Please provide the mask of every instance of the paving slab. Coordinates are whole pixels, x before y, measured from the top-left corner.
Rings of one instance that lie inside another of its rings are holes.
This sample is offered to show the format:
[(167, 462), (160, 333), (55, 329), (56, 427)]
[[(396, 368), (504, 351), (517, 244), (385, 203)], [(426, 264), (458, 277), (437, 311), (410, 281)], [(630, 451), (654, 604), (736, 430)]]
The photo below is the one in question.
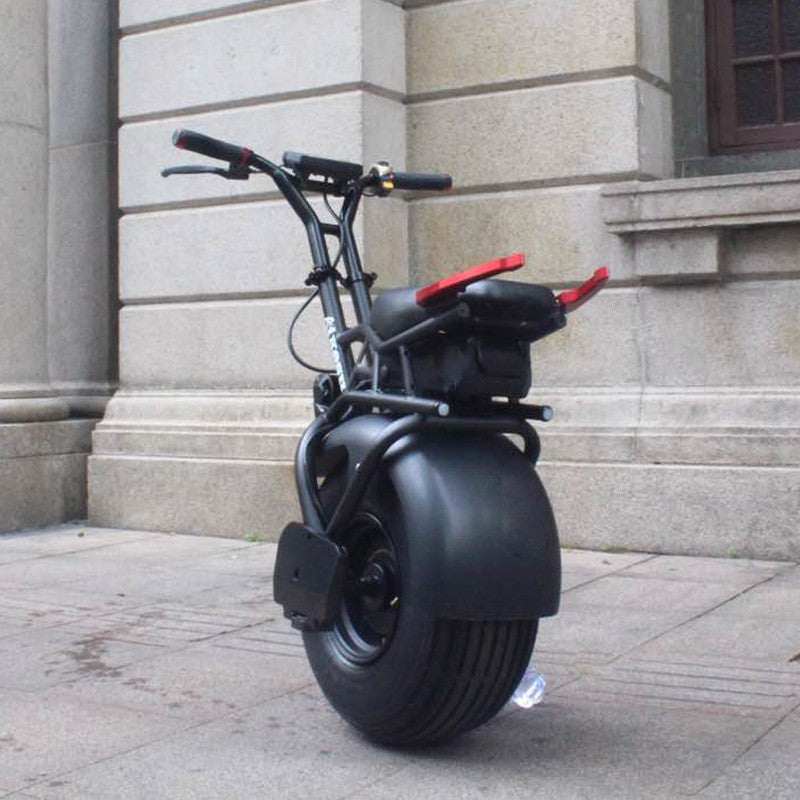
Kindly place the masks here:
[(0, 589), (0, 606), (4, 623), (9, 627), (9, 633), (18, 633), (22, 630), (45, 629), (57, 627), (90, 617), (98, 617), (124, 609), (134, 607), (139, 601), (135, 599), (128, 599), (123, 593), (101, 593), (83, 585), (66, 585), (60, 584), (55, 586), (39, 586), (32, 591), (21, 586), (5, 586)]
[(75, 553), (100, 547), (115, 546), (123, 543), (158, 537), (154, 532), (124, 531), (69, 524), (55, 527), (49, 529), (0, 534), (0, 565), (18, 560)]
[(103, 675), (112, 673), (121, 666), (157, 655), (161, 649), (158, 645), (113, 638), (115, 632), (111, 629), (102, 629), (89, 633), (66, 626), (60, 628), (22, 633), (0, 639), (0, 689), (15, 689), (25, 691), (32, 691), (74, 680), (90, 675)]
[(676, 798), (700, 789), (767, 727), (763, 721), (747, 720), (723, 740), (719, 740), (720, 720), (682, 709), (654, 709), (611, 698), (590, 702), (568, 694), (565, 688), (547, 703), (528, 712), (516, 711), (450, 745), (419, 755), (412, 765), (352, 796), (353, 800), (384, 800), (415, 797), (470, 798), (511, 798), (521, 800), (561, 798)]
[(570, 684), (568, 692), (595, 699), (606, 698), (623, 701), (632, 700), (654, 706), (693, 708), (710, 713), (715, 712), (761, 716), (773, 721), (800, 704), (800, 673), (796, 670), (764, 670), (742, 663), (708, 661), (702, 664), (677, 660), (644, 660), (632, 655), (604, 665), (583, 666), (581, 679)]
[(185, 726), (183, 722), (106, 705), (72, 700), (57, 689), (34, 694), (5, 690), (0, 693), (0, 773), (10, 790), (24, 790), (33, 785), (51, 781), (58, 775), (163, 737)]
[(794, 565), (786, 562), (762, 561), (747, 559), (729, 559), (681, 556), (656, 556), (643, 562), (633, 564), (626, 568), (626, 575), (633, 577), (651, 577), (671, 580), (742, 584), (746, 586), (755, 584), (788, 570), (793, 570)]
[(800, 735), (800, 662), (790, 660), (800, 649), (797, 599), (800, 594), (800, 566), (789, 563), (565, 550), (562, 612), (541, 622), (535, 657), (549, 684), (544, 702), (527, 713), (509, 705), (493, 722), (451, 744), (424, 751), (380, 749), (356, 734), (334, 713), (315, 684), (298, 633), (291, 628), (270, 595), (275, 545), (198, 537), (86, 529), (65, 526), (0, 539), (0, 683), (0, 797), (70, 800), (161, 798), (359, 798), (369, 800), (416, 798), (561, 798), (796, 797)]
[(269, 798), (334, 800), (376, 780), (390, 775), (413, 758), (407, 754), (373, 747), (358, 736), (333, 712), (315, 688), (286, 695), (226, 719), (196, 727), (178, 736), (143, 747), (61, 777), (65, 785), (55, 790), (41, 784), (35, 788), (44, 798), (61, 798), (66, 795), (84, 800), (151, 800), (155, 798), (190, 797), (194, 800), (217, 800), (224, 798), (263, 800)]
[[(747, 661), (784, 664), (800, 650), (800, 615), (795, 614), (793, 618), (750, 616), (744, 612), (733, 614), (721, 607), (712, 612), (669, 631), (647, 643), (639, 653), (644, 657), (668, 657), (676, 653), (694, 656), (725, 657)], [(787, 598), (786, 603), (797, 602), (796, 598)]]
[[(779, 619), (792, 621), (800, 619), (800, 568), (794, 567), (782, 570), (771, 579), (760, 583), (734, 599), (719, 610), (721, 615), (736, 617), (746, 616), (751, 617), (759, 617), (770, 620)], [(787, 598), (796, 600), (788, 603)], [(797, 647), (800, 649), (800, 639)]]
[(98, 702), (127, 709), (197, 722), (214, 720), (284, 694), (312, 685), (314, 678), (305, 658), (300, 634), (287, 626), (275, 624), (246, 629), (247, 633), (220, 636), (196, 646), (172, 652), (122, 667), (106, 674), (92, 675), (63, 685), (64, 695), (79, 700)]
[(100, 557), (100, 551), (91, 559), (88, 554), (68, 555), (58, 559), (47, 559), (47, 573), (37, 561), (22, 561), (4, 565), (0, 569), (0, 579), (12, 588), (28, 587), (36, 590), (58, 585), (74, 590), (90, 586), (98, 593), (125, 596), (135, 596), (141, 600), (155, 601), (172, 599), (177, 596), (187, 596), (212, 589), (225, 588), (232, 592), (238, 581), (238, 576), (219, 572), (211, 568), (203, 568), (200, 564), (185, 565), (168, 563), (169, 558), (181, 558), (167, 551), (161, 561), (154, 558), (140, 559), (128, 558), (126, 554), (115, 549), (109, 558)]
[(652, 561), (598, 579), (588, 584), (577, 587), (563, 597), (563, 607), (572, 610), (583, 610), (598, 606), (623, 610), (630, 609), (642, 612), (655, 611), (661, 614), (666, 612), (677, 617), (689, 616), (714, 607), (735, 597), (758, 580), (770, 580), (771, 574), (747, 580), (743, 579), (722, 581), (712, 579), (701, 580), (643, 574), (639, 569), (644, 570)]
[(567, 591), (590, 582), (606, 575), (628, 569), (637, 564), (648, 561), (656, 557), (651, 554), (639, 553), (611, 553), (575, 550), (570, 549), (562, 551), (563, 570), (562, 579), (562, 591)]
[(733, 797), (739, 800), (761, 800), (765, 798), (772, 800), (796, 800), (800, 786), (800, 714), (794, 712), (770, 730), (718, 777), (699, 793), (698, 797), (704, 800), (728, 800)]

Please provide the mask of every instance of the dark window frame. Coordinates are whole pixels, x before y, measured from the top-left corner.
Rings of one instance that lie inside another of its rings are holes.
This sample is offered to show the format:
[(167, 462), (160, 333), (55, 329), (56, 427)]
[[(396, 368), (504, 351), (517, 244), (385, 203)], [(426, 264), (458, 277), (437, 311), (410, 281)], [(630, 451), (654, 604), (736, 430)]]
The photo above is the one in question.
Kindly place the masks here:
[[(766, 55), (739, 57), (734, 56), (734, 0), (705, 0), (706, 24), (706, 51), (708, 82), (708, 116), (709, 146), (712, 154), (752, 153), (800, 147), (800, 122), (783, 122), (784, 110), (784, 96), (782, 78), (783, 69), (781, 65), (783, 61), (800, 59), (800, 51), (781, 52), (781, 0), (772, 0), (773, 53)], [(775, 86), (778, 122), (773, 125), (738, 127), (735, 65), (760, 64), (773, 64), (776, 75)]]

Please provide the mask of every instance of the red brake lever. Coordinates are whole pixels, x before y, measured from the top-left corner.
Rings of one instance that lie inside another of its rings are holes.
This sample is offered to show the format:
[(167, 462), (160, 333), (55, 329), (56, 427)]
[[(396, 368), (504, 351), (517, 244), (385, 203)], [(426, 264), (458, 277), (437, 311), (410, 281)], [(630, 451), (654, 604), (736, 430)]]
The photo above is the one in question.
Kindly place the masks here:
[(564, 313), (570, 313), (578, 308), (590, 299), (600, 291), (609, 278), (609, 271), (607, 267), (600, 267), (594, 273), (592, 277), (576, 288), (561, 292), (556, 298), (558, 303), (562, 306)]
[(521, 253), (504, 258), (493, 260), (452, 275), (428, 285), (418, 290), (415, 297), (417, 305), (426, 306), (452, 297), (468, 285), (472, 283), (506, 271), (513, 271), (523, 266), (525, 262), (525, 255)]

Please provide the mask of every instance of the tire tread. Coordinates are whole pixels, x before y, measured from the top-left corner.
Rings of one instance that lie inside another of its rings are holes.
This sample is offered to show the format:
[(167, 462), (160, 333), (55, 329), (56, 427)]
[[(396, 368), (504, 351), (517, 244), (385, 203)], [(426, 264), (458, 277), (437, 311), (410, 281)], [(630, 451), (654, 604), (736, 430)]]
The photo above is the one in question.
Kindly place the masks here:
[(491, 719), (508, 701), (528, 663), (536, 634), (536, 621), (477, 622), (454, 620), (437, 620), (428, 672), (407, 707), (410, 713), (400, 715), (378, 729), (364, 730), (367, 734), (388, 744), (421, 746), (448, 740)]

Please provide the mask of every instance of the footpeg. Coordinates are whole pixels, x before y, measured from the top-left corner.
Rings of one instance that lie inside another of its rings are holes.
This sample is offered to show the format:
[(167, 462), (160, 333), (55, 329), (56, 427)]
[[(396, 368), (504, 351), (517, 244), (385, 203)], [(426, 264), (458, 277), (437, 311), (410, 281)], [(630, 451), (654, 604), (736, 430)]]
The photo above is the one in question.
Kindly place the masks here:
[(302, 524), (293, 522), (287, 525), (280, 538), (273, 580), (275, 601), (284, 607), (284, 616), (288, 618), (294, 628), (304, 631), (316, 631), (329, 629), (339, 612), (346, 573), (347, 558), (344, 549), (331, 540)]

